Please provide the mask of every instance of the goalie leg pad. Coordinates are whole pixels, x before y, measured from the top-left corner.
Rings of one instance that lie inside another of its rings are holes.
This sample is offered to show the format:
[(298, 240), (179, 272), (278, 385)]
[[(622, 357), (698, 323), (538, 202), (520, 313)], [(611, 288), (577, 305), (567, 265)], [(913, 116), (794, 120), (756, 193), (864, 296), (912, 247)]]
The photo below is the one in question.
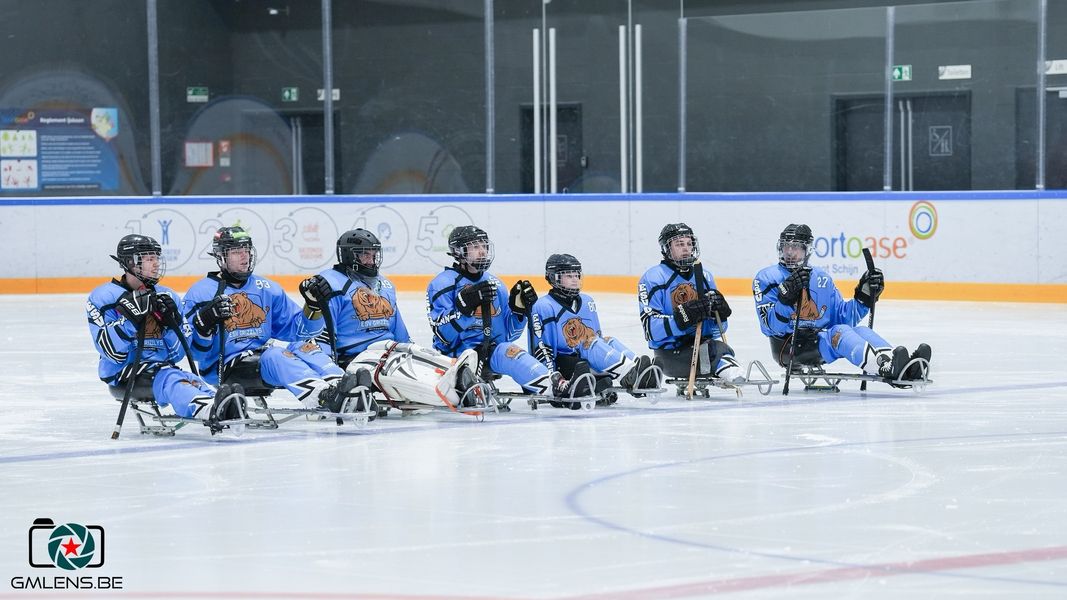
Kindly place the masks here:
[(348, 372), (354, 373), (361, 369), (369, 369), (374, 386), (390, 401), (441, 407), (454, 407), (459, 405), (464, 390), (457, 383), (457, 379), (464, 379), (465, 385), (477, 370), (478, 360), (477, 353), (472, 349), (465, 351), (456, 360), (429, 349), (413, 344), (389, 342), (377, 342), (358, 355), (348, 366)]

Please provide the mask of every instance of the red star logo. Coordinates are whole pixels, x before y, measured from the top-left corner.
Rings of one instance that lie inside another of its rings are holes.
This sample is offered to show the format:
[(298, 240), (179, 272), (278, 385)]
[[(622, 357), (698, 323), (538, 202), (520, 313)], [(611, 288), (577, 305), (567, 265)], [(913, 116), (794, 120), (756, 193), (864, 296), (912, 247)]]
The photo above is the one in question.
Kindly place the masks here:
[(78, 557), (77, 550), (81, 544), (76, 543), (71, 537), (66, 544), (62, 544), (61, 547), (64, 548), (64, 556), (74, 555)]

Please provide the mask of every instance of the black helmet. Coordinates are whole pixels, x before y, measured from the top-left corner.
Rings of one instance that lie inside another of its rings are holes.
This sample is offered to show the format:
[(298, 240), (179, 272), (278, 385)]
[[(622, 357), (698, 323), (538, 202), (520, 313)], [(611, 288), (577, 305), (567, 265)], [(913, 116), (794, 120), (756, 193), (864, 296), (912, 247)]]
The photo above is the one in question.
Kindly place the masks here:
[(570, 298), (578, 296), (581, 290), (580, 284), (578, 288), (567, 288), (562, 285), (561, 276), (565, 273), (576, 273), (581, 277), (582, 270), (582, 266), (579, 260), (571, 254), (553, 254), (547, 259), (545, 267), (545, 277), (555, 291), (561, 295)]
[[(368, 277), (376, 277), (383, 259), (382, 246), (378, 238), (368, 230), (358, 228), (346, 232), (338, 239), (336, 247), (338, 262), (351, 272)], [(371, 251), (375, 253), (372, 265), (365, 265), (359, 259), (359, 255), (366, 251)]]
[[(488, 270), (494, 258), (494, 250), (493, 245), (485, 231), (476, 226), (470, 225), (465, 225), (454, 228), (449, 235), (448, 240), (449, 250), (448, 254), (454, 258), (462, 265), (466, 265), (471, 269), (477, 272), (483, 272)], [(477, 242), (485, 243), (487, 252), (485, 256), (470, 261), (467, 256), (468, 245)]]
[[(163, 258), (161, 245), (153, 238), (138, 234), (128, 234), (120, 239), (117, 245), (116, 254), (111, 256), (115, 260), (123, 267), (124, 271), (136, 277), (146, 285), (155, 285), (162, 277), (165, 272), (165, 262)], [(147, 255), (153, 255), (159, 258), (159, 268), (154, 278), (141, 273), (142, 258)]]
[(795, 259), (788, 261), (784, 253), (784, 249), (787, 244), (801, 245), (804, 249), (804, 261), (805, 263), (812, 253), (814, 237), (809, 226), (805, 224), (789, 224), (781, 233), (777, 244), (777, 248), (781, 265), (791, 270), (795, 269), (802, 264)]
[[(209, 254), (214, 257), (221, 271), (226, 274), (241, 282), (245, 281), (252, 274), (257, 258), (256, 251), (250, 234), (241, 226), (220, 227), (213, 237), (212, 250)], [(248, 249), (249, 259), (247, 267), (243, 270), (235, 271), (227, 267), (227, 255), (231, 250), (242, 248)]]
[[(662, 255), (665, 260), (681, 268), (686, 269), (690, 267), (699, 259), (700, 253), (698, 240), (692, 229), (684, 223), (675, 223), (664, 226), (659, 235), (658, 239), (660, 246)], [(686, 258), (675, 260), (671, 257), (671, 245), (672, 241), (681, 237), (690, 237), (692, 241), (693, 246), (691, 255)]]

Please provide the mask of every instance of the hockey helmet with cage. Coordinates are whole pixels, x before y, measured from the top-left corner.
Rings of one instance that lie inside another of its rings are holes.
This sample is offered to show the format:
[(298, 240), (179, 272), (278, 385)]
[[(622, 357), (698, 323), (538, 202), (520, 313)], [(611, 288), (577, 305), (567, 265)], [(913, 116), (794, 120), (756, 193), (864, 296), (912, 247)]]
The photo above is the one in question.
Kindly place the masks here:
[[(666, 261), (684, 269), (691, 267), (700, 258), (700, 252), (699, 243), (697, 237), (691, 228), (686, 223), (675, 223), (664, 226), (659, 235), (658, 239), (660, 246), (662, 256)], [(671, 246), (673, 241), (683, 237), (689, 237), (692, 242), (692, 251), (690, 256), (679, 259), (672, 258), (672, 251)]]
[[(495, 258), (493, 245), (485, 231), (475, 225), (465, 225), (454, 228), (450, 233), (448, 239), (449, 255), (456, 259), (461, 265), (465, 265), (475, 272), (484, 272), (488, 270)], [(472, 244), (482, 243), (485, 247), (485, 255), (471, 259), (468, 255)]]
[[(110, 257), (115, 260), (123, 267), (124, 271), (139, 279), (145, 284), (151, 286), (156, 284), (165, 273), (166, 267), (162, 252), (162, 248), (158, 241), (151, 237), (138, 234), (128, 234), (120, 239), (117, 245), (116, 254)], [(153, 255), (157, 257), (159, 262), (155, 276), (147, 276), (142, 269), (142, 260), (147, 255)]]
[(576, 273), (580, 278), (582, 274), (582, 266), (579, 260), (571, 254), (553, 254), (546, 260), (545, 271), (545, 278), (550, 284), (555, 291), (564, 297), (571, 298), (578, 296), (581, 291), (581, 287), (573, 288), (565, 287), (562, 282), (562, 275), (569, 273)]
[[(220, 227), (214, 235), (212, 241), (212, 249), (209, 254), (215, 258), (220, 271), (239, 282), (244, 282), (253, 272), (257, 259), (257, 253), (250, 234), (241, 226)], [(235, 249), (248, 249), (248, 263), (244, 269), (236, 270), (228, 266), (228, 254)]]
[[(810, 227), (805, 224), (790, 224), (781, 232), (777, 245), (780, 264), (790, 270), (795, 269), (806, 263), (812, 252), (814, 239)], [(803, 248), (803, 253), (799, 253), (786, 257), (786, 249), (790, 246)]]
[[(367, 230), (358, 228), (346, 232), (339, 237), (336, 247), (338, 263), (346, 267), (352, 273), (367, 277), (377, 277), (383, 258), (381, 242), (374, 234)], [(360, 256), (367, 251), (374, 252), (374, 257), (370, 264), (364, 264)]]

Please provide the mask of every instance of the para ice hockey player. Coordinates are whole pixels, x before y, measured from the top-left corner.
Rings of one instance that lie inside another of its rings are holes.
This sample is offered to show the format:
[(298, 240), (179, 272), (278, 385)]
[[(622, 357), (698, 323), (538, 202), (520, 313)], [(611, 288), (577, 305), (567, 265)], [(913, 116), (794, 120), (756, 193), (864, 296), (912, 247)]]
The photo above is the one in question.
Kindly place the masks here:
[[(92, 290), (86, 305), (89, 330), (99, 357), (98, 376), (110, 386), (124, 386), (129, 383), (146, 388), (150, 386), (154, 400), (161, 407), (170, 406), (179, 417), (200, 419), (209, 424), (240, 417), (244, 398), (241, 386), (222, 386), (217, 390), (196, 375), (176, 366), (185, 356), (180, 336), (185, 336), (176, 293), (158, 284), (166, 270), (160, 245), (154, 238), (130, 233), (119, 240), (114, 258), (121, 266), (124, 274)], [(143, 335), (142, 348), (138, 356), (137, 348), (139, 335)]]
[[(348, 375), (329, 358), (312, 339), (324, 327), (320, 308), (311, 302), (302, 309), (289, 297), (278, 283), (253, 273), (258, 256), (251, 235), (240, 226), (219, 228), (213, 237), (211, 253), (219, 268), (193, 285), (185, 296), (183, 311), (193, 331), (192, 352), (206, 381), (217, 383), (220, 355), (227, 372), (242, 364), (258, 364), (258, 375), (268, 385), (285, 387), (307, 408), (322, 408), (336, 414), (360, 384), (355, 375)], [(284, 348), (271, 344), (273, 339), (290, 343)], [(226, 345), (220, 353), (220, 341)]]
[[(639, 312), (648, 346), (654, 351), (657, 365), (671, 378), (688, 378), (697, 326), (702, 327), (697, 376), (703, 379), (713, 376), (729, 383), (742, 383), (744, 377), (731, 347), (721, 340), (732, 311), (723, 295), (718, 292), (713, 275), (698, 263), (700, 252), (698, 239), (692, 229), (683, 222), (663, 226), (658, 238), (662, 259), (660, 263), (645, 272), (638, 284)], [(722, 332), (715, 319), (716, 313), (722, 324)]]
[(458, 361), (412, 343), (398, 305), (395, 286), (379, 272), (383, 258), (381, 241), (370, 231), (358, 228), (341, 234), (336, 244), (337, 264), (306, 280), (300, 288), (307, 299), (327, 312), (327, 328), (319, 336), (320, 344), (335, 349), (337, 362), (351, 373), (366, 373), (373, 386), (393, 406), (417, 405), (454, 408), (460, 405), (466, 391), (476, 383), (477, 359), (474, 353)]
[(911, 356), (903, 346), (892, 347), (886, 340), (866, 326), (857, 325), (868, 313), (884, 289), (884, 276), (879, 269), (865, 272), (855, 288), (853, 299), (845, 301), (829, 274), (821, 268), (808, 266), (814, 239), (810, 226), (802, 224), (790, 224), (781, 232), (777, 244), (779, 263), (760, 270), (753, 281), (753, 292), (761, 330), (770, 340), (773, 354), (780, 365), (787, 366), (795, 319), (799, 317), (795, 355), (800, 364), (820, 365), (844, 358), (864, 371), (891, 380), (914, 380), (922, 378), (922, 368), (918, 362), (904, 370), (912, 358), (921, 358), (928, 362), (932, 353), (928, 345), (920, 344)]
[(511, 343), (519, 338), (526, 323), (526, 314), (538, 300), (537, 294), (529, 280), (520, 280), (508, 291), (500, 280), (488, 272), (495, 255), (493, 245), (485, 231), (473, 225), (454, 227), (448, 238), (449, 254), (456, 262), (431, 280), (427, 290), (428, 315), (434, 334), (433, 346), (447, 356), (459, 357), (469, 350), (476, 351), (480, 360), (491, 372), (509, 376), (528, 393), (561, 397), (590, 395), (591, 391), (585, 379), (571, 378), (577, 382), (572, 391), (567, 379), (557, 371), (552, 371), (519, 346)]
[(584, 360), (595, 375), (607, 375), (632, 394), (636, 390), (658, 388), (659, 382), (650, 357), (637, 355), (616, 338), (603, 336), (595, 302), (589, 295), (582, 293), (582, 264), (571, 254), (553, 254), (546, 260), (545, 277), (551, 287), (547, 295), (541, 297), (534, 303), (529, 325), (529, 347), (536, 358), (552, 371), (559, 369), (565, 376), (573, 377), (573, 371), (579, 360)]

